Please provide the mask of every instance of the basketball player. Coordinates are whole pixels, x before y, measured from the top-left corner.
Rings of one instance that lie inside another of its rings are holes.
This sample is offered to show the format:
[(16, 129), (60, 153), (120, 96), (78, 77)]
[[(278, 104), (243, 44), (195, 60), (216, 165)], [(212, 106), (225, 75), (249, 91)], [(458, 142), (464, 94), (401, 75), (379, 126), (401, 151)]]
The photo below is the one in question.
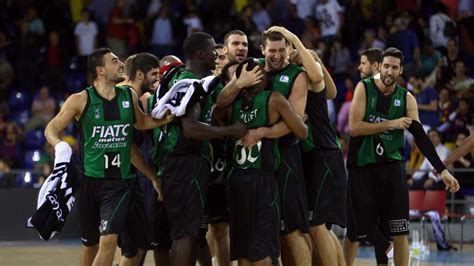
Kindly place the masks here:
[[(382, 61), (382, 50), (377, 48), (370, 48), (360, 52), (360, 63), (358, 68), (361, 79), (371, 78), (380, 79), (379, 68)], [(388, 265), (388, 254), (392, 253), (390, 257), (393, 257), (393, 247), (390, 242), (390, 234), (387, 226), (379, 219), (379, 223), (375, 234), (373, 243), (376, 257), (377, 265)], [(347, 265), (353, 265), (357, 252), (359, 242), (352, 242), (347, 238), (345, 238), (344, 245), (344, 254)], [(347, 235), (351, 235), (353, 230), (352, 225), (352, 221), (351, 220), (347, 229), (348, 231)]]
[(133, 125), (138, 129), (152, 129), (170, 121), (169, 116), (162, 120), (156, 120), (143, 114), (138, 107), (138, 99), (134, 91), (128, 88), (114, 86), (123, 79), (123, 64), (111, 50), (106, 48), (101, 48), (94, 51), (88, 58), (88, 73), (93, 79), (93, 85), (78, 93), (71, 95), (66, 101), (57, 115), (50, 121), (45, 130), (45, 135), (49, 143), (58, 150), (63, 149), (67, 144), (61, 141), (59, 137), (61, 131), (71, 122), (75, 120), (81, 128), (82, 144), (82, 163), (84, 175), (79, 191), (78, 204), (80, 219), (81, 238), (83, 245), (81, 256), (81, 265), (108, 265), (112, 263), (115, 249), (117, 245), (118, 234), (124, 232), (126, 219), (128, 215), (132, 201), (131, 195), (136, 192), (135, 176), (130, 172), (131, 164), (131, 150), (133, 135)]
[[(207, 183), (209, 175), (208, 163), (207, 159), (210, 154), (200, 154), (205, 140), (231, 135), (239, 138), (247, 131), (241, 123), (223, 127), (216, 127), (200, 122), (206, 120), (205, 116), (208, 115), (208, 110), (202, 107), (206, 101), (187, 107), (186, 114), (164, 128), (165, 148), (163, 163), (163, 174), (162, 181), (164, 202), (169, 216), (171, 237), (173, 241), (171, 253), (171, 265), (193, 265), (196, 261), (200, 231), (201, 219), (203, 215), (207, 191)], [(215, 41), (209, 34), (198, 32), (187, 37), (183, 44), (183, 49), (187, 58), (186, 66), (175, 73), (167, 84), (169, 89), (176, 82), (182, 79), (189, 78), (200, 79), (210, 75), (215, 66)]]
[[(244, 147), (241, 140), (237, 138), (232, 138), (231, 146), (232, 154), (232, 168), (229, 178), (231, 248), (231, 260), (239, 260), (239, 265), (274, 265), (278, 263), (279, 247), (279, 232), (278, 197), (277, 186), (274, 171), (278, 162), (277, 157), (276, 140), (263, 138), (250, 148)], [(292, 109), (286, 98), (277, 91), (264, 90), (267, 86), (267, 80), (264, 76), (261, 82), (255, 86), (243, 89), (241, 95), (234, 102), (231, 109), (231, 122), (243, 121), (249, 128), (267, 127), (282, 120), (298, 138), (303, 139), (307, 137), (307, 129), (302, 120)], [(236, 70), (236, 76), (239, 77), (243, 68), (253, 69), (256, 65), (263, 68), (254, 58), (248, 58), (239, 64)]]
[(404, 129), (408, 129), (414, 136), (417, 145), (438, 172), (449, 190), (455, 192), (460, 188), (457, 181), (449, 172), (438, 157), (434, 148), (419, 122), (417, 105), (414, 97), (403, 88), (394, 82), (403, 73), (403, 54), (398, 49), (390, 47), (384, 50), (380, 70), (380, 79), (367, 79), (357, 83), (350, 111), (349, 121), (351, 138), (347, 166), (349, 171), (348, 202), (349, 210), (348, 215), (352, 217), (353, 227), (352, 234), (347, 237), (352, 242), (366, 240), (373, 243), (378, 219), (387, 224), (391, 235), (394, 240), (394, 261), (396, 265), (408, 265), (408, 190), (405, 170), (401, 162), (402, 158), (400, 152), (404, 142)]

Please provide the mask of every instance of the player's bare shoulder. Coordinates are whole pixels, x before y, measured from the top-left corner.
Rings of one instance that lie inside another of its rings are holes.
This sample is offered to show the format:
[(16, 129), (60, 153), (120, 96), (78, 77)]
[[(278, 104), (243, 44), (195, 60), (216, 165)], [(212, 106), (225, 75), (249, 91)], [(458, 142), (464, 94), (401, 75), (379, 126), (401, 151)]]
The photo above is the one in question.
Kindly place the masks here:
[(86, 107), (88, 100), (88, 95), (86, 90), (83, 90), (83, 91), (76, 93), (70, 95), (66, 100), (64, 104), (61, 109), (61, 110), (74, 111), (76, 120), (79, 120), (83, 112)]
[(278, 105), (284, 103), (282, 102), (287, 102), (287, 99), (278, 91), (272, 91), (270, 95), (270, 103), (273, 105)]

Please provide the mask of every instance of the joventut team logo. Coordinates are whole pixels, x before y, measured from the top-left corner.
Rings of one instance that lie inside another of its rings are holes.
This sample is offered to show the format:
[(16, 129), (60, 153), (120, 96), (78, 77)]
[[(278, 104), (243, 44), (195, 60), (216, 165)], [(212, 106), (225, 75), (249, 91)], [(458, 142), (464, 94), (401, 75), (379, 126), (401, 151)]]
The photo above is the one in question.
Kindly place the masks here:
[(289, 77), (285, 75), (282, 75), (279, 80), (281, 82), (288, 83), (289, 81)]

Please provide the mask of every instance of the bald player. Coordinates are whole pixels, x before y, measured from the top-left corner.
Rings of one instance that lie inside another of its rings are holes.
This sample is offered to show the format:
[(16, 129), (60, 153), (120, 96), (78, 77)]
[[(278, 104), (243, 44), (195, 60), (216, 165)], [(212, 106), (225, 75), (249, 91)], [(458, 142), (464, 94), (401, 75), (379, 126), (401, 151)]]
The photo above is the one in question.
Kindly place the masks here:
[(169, 65), (175, 65), (177, 64), (182, 65), (183, 63), (177, 56), (173, 55), (165, 55), (160, 61), (160, 69)]

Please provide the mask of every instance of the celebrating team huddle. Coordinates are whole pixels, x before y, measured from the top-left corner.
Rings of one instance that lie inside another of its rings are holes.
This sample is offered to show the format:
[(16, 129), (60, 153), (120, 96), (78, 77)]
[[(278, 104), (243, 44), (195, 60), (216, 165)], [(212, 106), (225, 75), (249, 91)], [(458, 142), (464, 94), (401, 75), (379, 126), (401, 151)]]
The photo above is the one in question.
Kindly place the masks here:
[[(80, 265), (112, 265), (117, 245), (121, 248), (120, 265), (140, 265), (147, 250), (154, 250), (156, 265), (213, 265), (212, 254), (217, 265), (228, 265), (235, 260), (242, 265), (353, 265), (358, 241), (377, 243), (379, 229), (383, 228), (386, 245), (379, 256), (385, 258), (392, 238), (395, 265), (408, 265), (408, 189), (400, 152), (405, 128), (414, 135), (417, 144), (453, 193), (459, 189), (457, 181), (444, 166), (419, 122), (416, 102), (413, 96), (394, 81), (403, 72), (403, 54), (395, 48), (377, 51), (378, 57), (366, 51), (361, 57), (381, 75), (377, 78), (367, 75), (356, 87), (349, 117), (351, 136), (347, 166), (348, 176), (338, 139), (329, 119), (327, 100), (336, 97), (336, 85), (316, 52), (306, 49), (298, 37), (283, 27), (273, 26), (263, 33), (261, 46), (262, 58), (247, 57), (248, 47), (247, 35), (237, 29), (225, 35), (223, 44), (216, 44), (212, 36), (202, 32), (191, 33), (182, 44), (186, 61), (170, 55), (160, 59), (148, 53), (134, 54), (123, 62), (108, 48), (97, 49), (88, 57), (87, 70), (92, 80), (88, 88), (69, 97), (45, 131), (48, 142), (54, 146), (57, 154), (71, 148), (59, 138), (61, 131), (71, 122), (76, 122), (81, 132), (81, 167), (82, 181), (78, 187), (77, 207), (79, 211), (82, 248)], [(137, 179), (137, 171), (148, 178), (157, 194), (152, 200), (153, 211), (151, 215), (146, 214), (144, 197)], [(348, 229), (343, 251), (338, 238), (331, 229), (333, 224)], [(147, 137), (152, 145), (142, 143)], [(147, 155), (153, 164), (146, 164)]]

